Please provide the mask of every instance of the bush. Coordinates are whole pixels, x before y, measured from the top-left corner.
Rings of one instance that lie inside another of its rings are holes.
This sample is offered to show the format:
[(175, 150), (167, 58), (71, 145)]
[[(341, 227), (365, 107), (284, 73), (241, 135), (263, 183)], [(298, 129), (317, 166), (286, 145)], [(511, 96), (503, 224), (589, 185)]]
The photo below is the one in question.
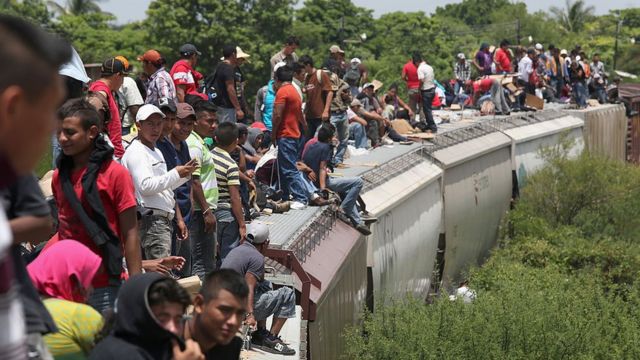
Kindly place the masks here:
[(477, 300), (471, 304), (449, 301), (445, 295), (429, 305), (414, 299), (393, 302), (371, 314), (365, 314), (362, 327), (352, 327), (346, 333), (349, 350), (344, 358), (353, 359), (586, 359), (639, 358), (640, 324), (637, 320), (640, 313), (640, 288), (635, 280), (640, 276), (640, 189), (637, 185), (640, 174), (639, 168), (585, 154), (575, 161), (568, 160), (564, 148), (560, 147), (544, 152), (549, 165), (529, 178), (515, 209), (508, 216), (509, 226), (503, 227), (499, 246), (483, 266), (470, 271), (470, 287), (477, 291)]
[(477, 299), (472, 305), (450, 301), (445, 297), (428, 306), (414, 299), (408, 299), (378, 310), (376, 314), (367, 316), (363, 328), (366, 336), (361, 336), (361, 328), (352, 328), (347, 332), (348, 350), (345, 358), (352, 359), (519, 359), (639, 358), (640, 352), (636, 345), (640, 335), (640, 325), (637, 321), (639, 295), (637, 290), (627, 293), (625, 299), (605, 291), (593, 277), (586, 274), (567, 276), (554, 267), (533, 268), (513, 261), (490, 261), (480, 272), (474, 284), (479, 286)]

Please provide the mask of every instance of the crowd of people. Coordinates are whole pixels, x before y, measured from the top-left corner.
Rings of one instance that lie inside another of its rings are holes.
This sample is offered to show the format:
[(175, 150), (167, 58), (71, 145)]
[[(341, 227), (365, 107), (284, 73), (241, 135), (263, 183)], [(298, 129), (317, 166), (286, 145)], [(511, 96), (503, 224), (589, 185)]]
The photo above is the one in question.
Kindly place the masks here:
[[(492, 102), (496, 114), (525, 108), (522, 95), (511, 94), (494, 75), (517, 74), (517, 85), (523, 94), (537, 95), (549, 101), (563, 101), (571, 94), (579, 107), (584, 107), (589, 96), (606, 103), (606, 73), (597, 53), (590, 64), (579, 46), (570, 52), (551, 46), (526, 49), (502, 42), (496, 51), (484, 43), (470, 63), (461, 52), (454, 63), (455, 80), (437, 82), (433, 68), (419, 52), (414, 52), (399, 75), (406, 83), (408, 100), (400, 98), (397, 83), (389, 86), (372, 79), (362, 59), (346, 60), (345, 51), (334, 44), (320, 66), (309, 55), (298, 56), (299, 39), (287, 37), (281, 50), (270, 59), (271, 77), (258, 91), (252, 111), (247, 104), (246, 81), (241, 65), (251, 57), (234, 43), (223, 47), (219, 64), (206, 76), (196, 70), (200, 56), (219, 56), (202, 53), (189, 42), (177, 49), (180, 59), (168, 68), (163, 55), (153, 48), (138, 57), (140, 73), (131, 78), (132, 64), (124, 56), (113, 56), (102, 63), (98, 80), (90, 80), (76, 51), (61, 40), (17, 18), (0, 15), (0, 60), (4, 65), (0, 71), (0, 190), (5, 211), (0, 211), (0, 312), (6, 326), (0, 332), (0, 352), (12, 359), (75, 359), (79, 358), (108, 359), (237, 359), (243, 342), (235, 336), (243, 323), (252, 329), (251, 344), (266, 351), (286, 355), (296, 354), (279, 336), (286, 320), (295, 316), (295, 291), (288, 287), (275, 287), (265, 279), (265, 251), (269, 245), (269, 226), (257, 220), (256, 206), (277, 212), (332, 205), (361, 234), (370, 236), (369, 224), (377, 220), (367, 213), (360, 195), (364, 181), (359, 177), (333, 177), (335, 169), (343, 166), (349, 149), (372, 148), (395, 142), (406, 143), (410, 140), (395, 130), (394, 121), (403, 121), (421, 131), (437, 133), (433, 109), (456, 104), (481, 107), (484, 101)], [(41, 146), (53, 132), (55, 166), (49, 188), (53, 200), (47, 203), (31, 170), (47, 150)], [(175, 279), (197, 276), (203, 286), (193, 298)], [(265, 319), (274, 316), (269, 330)], [(194, 310), (184, 321), (188, 306)]]

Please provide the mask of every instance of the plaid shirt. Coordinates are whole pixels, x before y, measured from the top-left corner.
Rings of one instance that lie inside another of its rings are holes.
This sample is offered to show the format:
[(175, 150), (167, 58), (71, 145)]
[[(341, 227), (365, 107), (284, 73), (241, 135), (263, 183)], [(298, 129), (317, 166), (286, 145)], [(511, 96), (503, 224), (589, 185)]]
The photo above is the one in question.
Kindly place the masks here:
[(471, 72), (469, 64), (465, 61), (465, 63), (461, 64), (458, 62), (455, 63), (454, 70), (456, 80), (460, 80), (465, 81), (470, 79)]
[(159, 69), (151, 76), (147, 85), (147, 97), (145, 101), (146, 104), (157, 103), (162, 98), (172, 99), (177, 102), (177, 99), (175, 86), (170, 74), (163, 67)]

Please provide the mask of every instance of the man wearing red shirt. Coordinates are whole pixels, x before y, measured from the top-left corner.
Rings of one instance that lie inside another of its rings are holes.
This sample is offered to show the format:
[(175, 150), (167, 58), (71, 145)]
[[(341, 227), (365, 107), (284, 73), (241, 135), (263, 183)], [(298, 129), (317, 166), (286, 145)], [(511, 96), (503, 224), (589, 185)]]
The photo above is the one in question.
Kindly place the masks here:
[[(407, 84), (408, 93), (409, 97), (409, 108), (418, 115), (420, 112), (419, 104), (421, 103), (421, 97), (419, 88), (420, 86), (420, 81), (418, 77), (417, 69), (422, 60), (421, 55), (417, 52), (413, 53), (411, 61), (407, 62), (404, 66), (402, 72), (402, 78)], [(415, 119), (411, 119), (412, 121)]]
[(58, 138), (62, 151), (58, 168), (53, 174), (52, 187), (59, 213), (58, 237), (48, 242), (47, 248), (60, 239), (71, 239), (81, 242), (102, 258), (102, 270), (94, 279), (92, 283), (94, 290), (88, 302), (100, 312), (113, 306), (124, 270), (122, 266), (123, 252), (129, 274), (133, 275), (141, 272), (141, 253), (136, 221), (136, 202), (132, 180), (127, 170), (112, 159), (113, 150), (107, 143), (100, 130), (100, 117), (94, 108), (84, 100), (74, 99), (66, 103), (59, 111), (59, 121)]
[(272, 143), (277, 144), (278, 151), (277, 160), (285, 200), (290, 193), (293, 199), (291, 209), (298, 210), (306, 207), (307, 195), (296, 165), (299, 156), (298, 152), (301, 135), (299, 124), (303, 125), (305, 132), (307, 126), (302, 113), (302, 100), (292, 83), (293, 75), (293, 70), (290, 66), (286, 65), (277, 69), (275, 75), (275, 87), (277, 91), (274, 106), (272, 135)]
[(499, 74), (508, 73), (512, 73), (513, 69), (511, 63), (511, 58), (508, 47), (510, 44), (507, 40), (503, 40), (500, 44), (500, 48), (496, 50), (494, 58), (496, 65), (496, 73)]
[(118, 58), (110, 58), (105, 60), (101, 67), (101, 78), (94, 82), (89, 87), (89, 91), (98, 92), (108, 99), (110, 119), (106, 127), (107, 132), (110, 140), (113, 145), (115, 157), (119, 159), (124, 155), (124, 149), (122, 143), (122, 130), (119, 109), (113, 93), (119, 90), (122, 85), (127, 74), (127, 69), (128, 65)]
[(479, 106), (482, 104), (477, 104), (478, 100), (481, 96), (490, 92), (491, 96), (491, 101), (493, 102), (495, 109), (495, 113), (498, 115), (506, 115), (510, 114), (510, 108), (505, 97), (503, 88), (498, 80), (487, 77), (477, 80), (473, 84), (473, 103)]
[(193, 44), (184, 44), (179, 49), (181, 58), (173, 66), (170, 73), (175, 85), (177, 98), (179, 103), (185, 103), (185, 95), (190, 94), (201, 96), (203, 99), (207, 100), (206, 96), (198, 91), (198, 82), (203, 79), (203, 75), (195, 70), (193, 69), (197, 64), (198, 58), (201, 54)]

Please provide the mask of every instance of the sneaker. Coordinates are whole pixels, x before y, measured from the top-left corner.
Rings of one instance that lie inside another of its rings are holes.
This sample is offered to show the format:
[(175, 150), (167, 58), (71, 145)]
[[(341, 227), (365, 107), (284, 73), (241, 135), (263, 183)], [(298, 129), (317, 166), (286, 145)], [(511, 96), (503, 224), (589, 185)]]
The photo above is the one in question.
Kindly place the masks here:
[(368, 224), (375, 223), (378, 221), (377, 217), (371, 215), (370, 213), (366, 212), (361, 212), (360, 215), (361, 218), (364, 223), (368, 225)]
[(306, 205), (300, 202), (296, 201), (292, 201), (290, 204), (290, 209), (295, 210), (302, 210), (306, 208)]
[(371, 231), (370, 230), (364, 223), (360, 223), (355, 226), (355, 229), (359, 231), (362, 235), (368, 236), (371, 235)]
[(295, 355), (296, 351), (287, 346), (281, 339), (280, 337), (269, 334), (260, 341), (259, 344), (252, 341), (252, 344), (257, 348), (270, 353), (282, 355)]

